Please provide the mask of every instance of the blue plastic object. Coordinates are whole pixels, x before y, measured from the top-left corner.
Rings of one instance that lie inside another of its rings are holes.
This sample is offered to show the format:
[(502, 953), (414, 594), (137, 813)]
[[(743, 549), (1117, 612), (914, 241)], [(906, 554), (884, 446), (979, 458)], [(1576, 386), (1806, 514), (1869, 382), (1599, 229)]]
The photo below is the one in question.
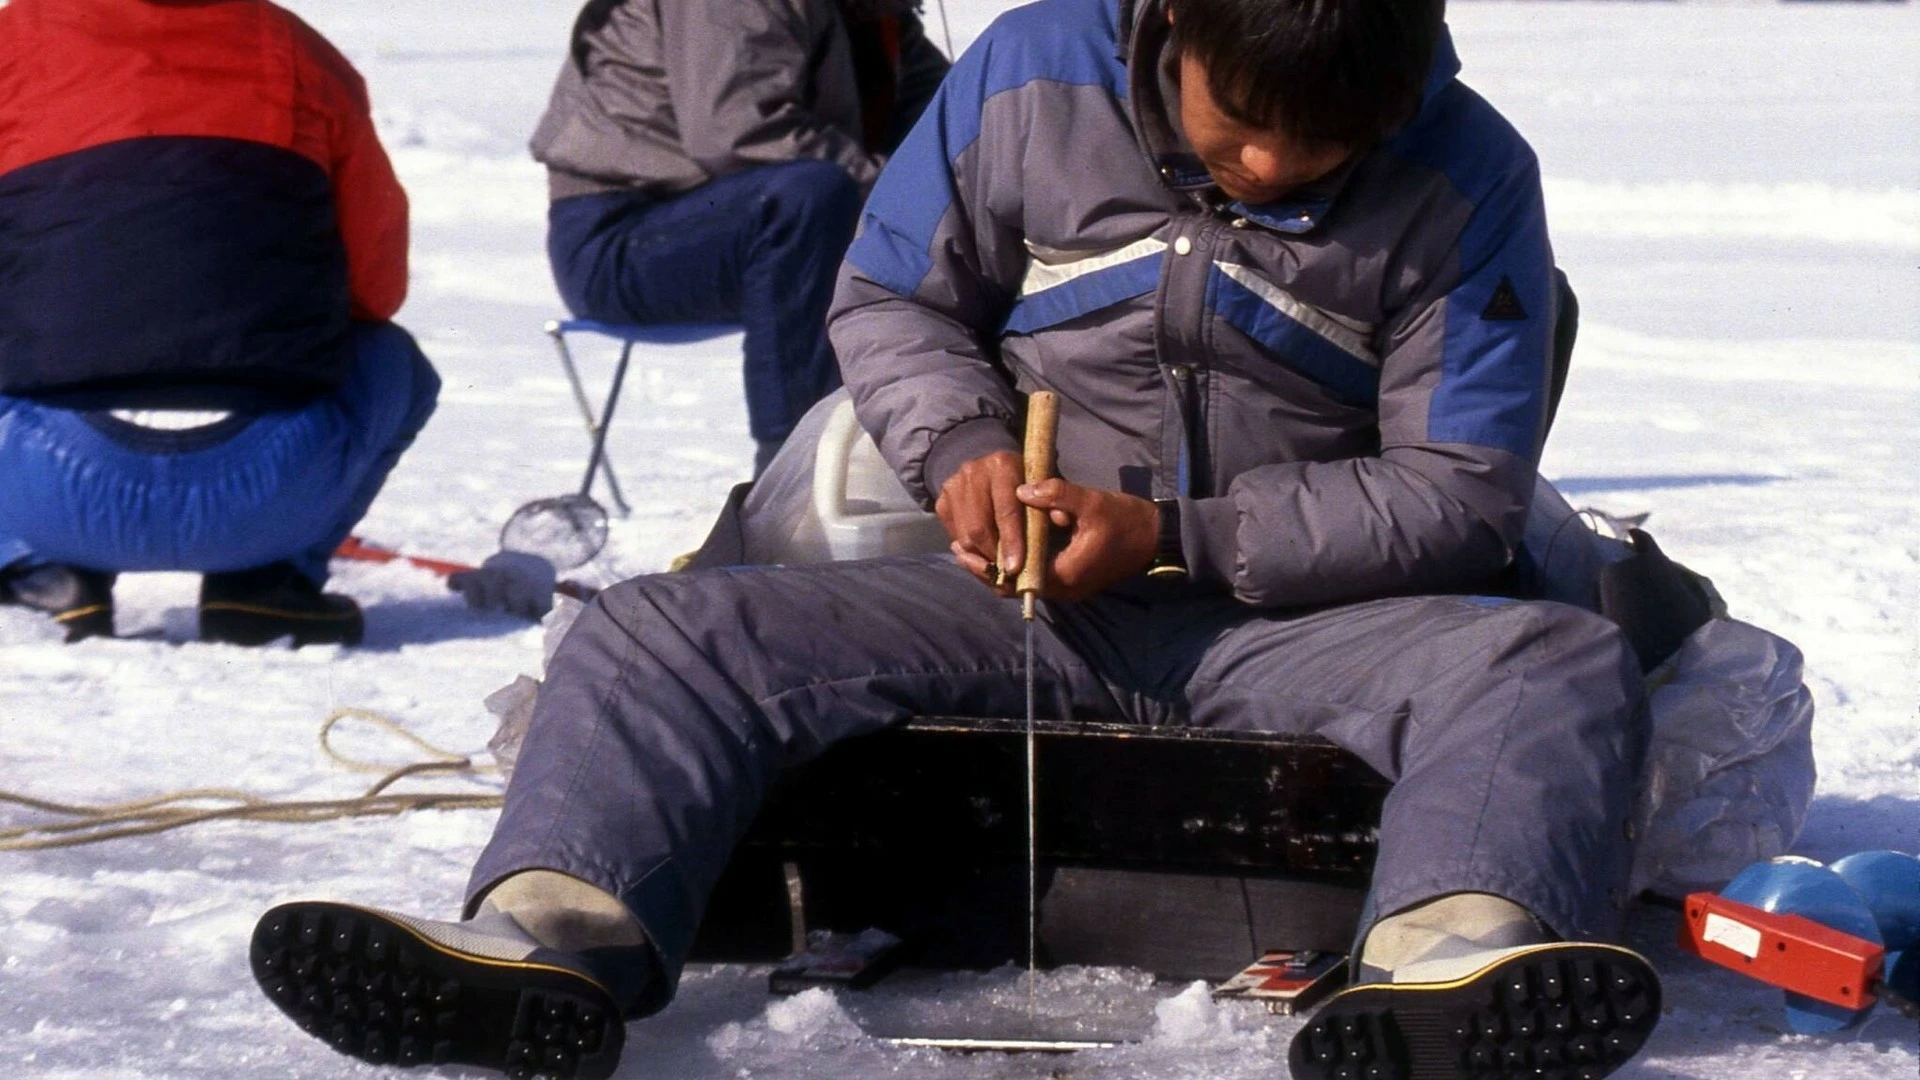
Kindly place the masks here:
[[(1857, 891), (1830, 868), (1813, 860), (1788, 857), (1751, 865), (1720, 891), (1722, 896), (1769, 912), (1798, 915), (1836, 930), (1879, 944), (1884, 944), (1870, 908)], [(1852, 1010), (1790, 992), (1785, 994), (1788, 1025), (1795, 1031), (1804, 1034), (1822, 1034), (1840, 1031), (1859, 1023), (1871, 1009)]]
[[(1792, 856), (1751, 865), (1720, 891), (1723, 897), (1770, 912), (1801, 916), (1835, 930), (1881, 945), (1886, 949), (1880, 989), (1911, 1003), (1920, 1003), (1920, 858), (1894, 850), (1855, 853), (1828, 865)], [(1787, 992), (1786, 1005), (1788, 1024), (1796, 1033), (1817, 1034), (1836, 1032), (1860, 1023), (1872, 1008), (1853, 1010)]]
[(1831, 870), (1850, 885), (1871, 911), (1887, 951), (1883, 979), (1886, 990), (1904, 1000), (1909, 1007), (1920, 1006), (1920, 857), (1893, 851), (1873, 851), (1854, 854), (1832, 863)]

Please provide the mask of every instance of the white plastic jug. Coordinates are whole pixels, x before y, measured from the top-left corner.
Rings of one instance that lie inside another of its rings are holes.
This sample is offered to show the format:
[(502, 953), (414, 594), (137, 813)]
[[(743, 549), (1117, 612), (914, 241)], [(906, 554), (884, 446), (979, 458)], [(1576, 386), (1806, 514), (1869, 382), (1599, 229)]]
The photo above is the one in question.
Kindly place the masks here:
[(816, 448), (812, 481), (813, 507), (823, 531), (830, 558), (835, 561), (891, 555), (947, 551), (948, 538), (937, 517), (917, 507), (857, 420), (851, 402), (842, 397), (831, 413)]

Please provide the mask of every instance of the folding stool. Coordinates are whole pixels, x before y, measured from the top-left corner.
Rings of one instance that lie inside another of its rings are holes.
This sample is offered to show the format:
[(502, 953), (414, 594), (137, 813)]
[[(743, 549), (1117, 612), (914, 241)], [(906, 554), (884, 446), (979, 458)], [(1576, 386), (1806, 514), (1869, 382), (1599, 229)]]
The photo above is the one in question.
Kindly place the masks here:
[[(652, 325), (617, 324), (592, 319), (550, 319), (543, 328), (552, 339), (580, 410), (592, 448), (588, 466), (588, 488), (596, 471), (603, 469), (615, 511), (624, 516), (631, 512), (604, 451), (606, 432), (619, 397), (634, 345), (671, 345), (701, 342), (740, 332), (738, 324), (680, 323)], [(596, 415), (568, 345), (567, 334), (592, 333), (620, 342), (621, 347), (604, 403)]]

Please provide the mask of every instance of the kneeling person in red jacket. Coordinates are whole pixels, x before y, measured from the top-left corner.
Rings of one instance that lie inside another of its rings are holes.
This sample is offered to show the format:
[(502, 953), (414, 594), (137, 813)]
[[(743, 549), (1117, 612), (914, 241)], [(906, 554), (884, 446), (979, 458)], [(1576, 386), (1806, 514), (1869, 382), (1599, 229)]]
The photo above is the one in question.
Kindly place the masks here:
[(405, 297), (407, 200), (374, 133), (363, 82), (348, 62), (300, 19), (263, 0), (171, 4), (141, 0), (17, 0), (0, 11), (0, 600), (43, 609), (66, 627), (68, 640), (113, 633), (112, 585), (118, 571), (200, 570), (201, 639), (254, 645), (290, 635), (296, 643), (359, 641), (364, 621), (352, 599), (322, 592), (329, 555), (362, 515), (433, 409), (440, 381), (409, 335), (389, 321)]

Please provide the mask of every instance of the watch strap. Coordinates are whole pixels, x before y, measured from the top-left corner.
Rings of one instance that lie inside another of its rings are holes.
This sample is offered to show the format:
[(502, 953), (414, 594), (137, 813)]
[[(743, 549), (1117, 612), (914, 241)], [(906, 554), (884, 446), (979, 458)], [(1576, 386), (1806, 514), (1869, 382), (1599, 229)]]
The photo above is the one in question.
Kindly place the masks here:
[(1180, 505), (1178, 499), (1154, 499), (1158, 511), (1159, 531), (1155, 555), (1146, 572), (1151, 577), (1185, 577), (1189, 572), (1184, 556), (1181, 534), (1181, 522)]

